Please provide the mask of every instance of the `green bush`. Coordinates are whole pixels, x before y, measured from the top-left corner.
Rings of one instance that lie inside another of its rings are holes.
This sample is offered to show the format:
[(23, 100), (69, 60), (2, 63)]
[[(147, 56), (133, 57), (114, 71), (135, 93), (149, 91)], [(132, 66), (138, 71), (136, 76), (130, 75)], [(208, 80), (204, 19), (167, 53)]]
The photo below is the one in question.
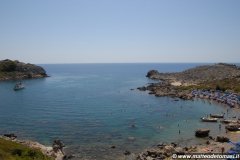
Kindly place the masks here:
[(22, 152), (24, 152), (20, 149), (14, 149), (11, 154), (13, 155), (22, 156)]
[(0, 71), (5, 72), (11, 72), (15, 71), (17, 66), (16, 62), (12, 61), (2, 61), (4, 62), (0, 63)]
[(40, 150), (34, 149), (32, 149), (24, 145), (14, 142), (0, 138), (0, 160), (53, 160), (54, 158), (49, 157), (43, 154)]

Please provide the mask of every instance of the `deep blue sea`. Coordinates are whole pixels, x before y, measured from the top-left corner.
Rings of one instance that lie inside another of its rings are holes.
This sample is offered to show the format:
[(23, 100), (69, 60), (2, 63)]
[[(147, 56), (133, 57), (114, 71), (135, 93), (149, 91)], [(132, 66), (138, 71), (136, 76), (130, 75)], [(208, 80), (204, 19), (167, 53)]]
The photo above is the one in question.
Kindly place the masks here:
[[(74, 154), (79, 159), (121, 159), (125, 150), (137, 153), (144, 149), (160, 142), (170, 142), (175, 141), (185, 143), (199, 143), (199, 139), (194, 138), (194, 131), (198, 128), (212, 128), (211, 135), (219, 134), (218, 124), (214, 123), (201, 123), (199, 118), (210, 113), (217, 113), (226, 112), (227, 107), (201, 100), (189, 101), (185, 101), (181, 100), (177, 101), (168, 97), (156, 97), (147, 93), (136, 90), (136, 88), (147, 84), (153, 82), (145, 77), (146, 73), (152, 69), (156, 69), (162, 72), (175, 72), (184, 70), (202, 64), (47, 64), (42, 65), (50, 76), (50, 77), (42, 79), (24, 80), (26, 88), (20, 91), (12, 91), (16, 81), (0, 82), (0, 134), (9, 133), (15, 133), (21, 139), (29, 139), (41, 142), (42, 144), (51, 145), (52, 141), (57, 138), (61, 139), (66, 145), (66, 152)], [(110, 148), (113, 145), (117, 147), (114, 149)]]

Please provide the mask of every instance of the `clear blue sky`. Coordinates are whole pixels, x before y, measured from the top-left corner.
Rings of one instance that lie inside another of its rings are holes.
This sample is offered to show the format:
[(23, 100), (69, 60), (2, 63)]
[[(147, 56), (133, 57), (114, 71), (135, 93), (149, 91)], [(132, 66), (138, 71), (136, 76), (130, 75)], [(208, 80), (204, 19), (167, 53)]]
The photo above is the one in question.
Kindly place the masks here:
[(0, 59), (17, 59), (25, 62), (36, 63), (86, 63), (105, 62), (109, 63), (122, 62), (240, 62), (240, 0), (0, 0)]

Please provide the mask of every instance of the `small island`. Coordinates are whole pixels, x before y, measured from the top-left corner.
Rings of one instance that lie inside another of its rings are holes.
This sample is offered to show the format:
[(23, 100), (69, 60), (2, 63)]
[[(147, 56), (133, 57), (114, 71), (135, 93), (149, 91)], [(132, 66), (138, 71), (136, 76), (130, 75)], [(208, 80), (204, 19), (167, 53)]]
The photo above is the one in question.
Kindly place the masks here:
[(5, 60), (1, 60), (0, 63), (0, 81), (11, 80), (19, 80), (26, 79), (41, 78), (48, 77), (45, 70), (41, 67), (33, 64), (20, 62), (17, 60), (11, 60), (7, 59)]

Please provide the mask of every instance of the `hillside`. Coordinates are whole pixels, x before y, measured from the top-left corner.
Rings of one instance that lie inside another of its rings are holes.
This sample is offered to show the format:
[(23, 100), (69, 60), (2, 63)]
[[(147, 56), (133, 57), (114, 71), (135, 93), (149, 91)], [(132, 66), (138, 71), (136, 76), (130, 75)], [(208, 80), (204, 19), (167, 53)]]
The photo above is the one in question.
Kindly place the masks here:
[(40, 78), (47, 77), (46, 71), (41, 67), (33, 64), (26, 63), (20, 62), (16, 60), (14, 61), (8, 59), (0, 61), (0, 80), (16, 80), (23, 79)]
[(236, 65), (221, 63), (211, 65), (204, 65), (195, 67), (181, 72), (169, 73), (160, 73), (156, 70), (152, 70), (147, 73), (146, 77), (156, 80), (158, 82), (149, 84), (146, 86), (140, 87), (137, 89), (144, 91), (148, 90), (150, 94), (157, 96), (168, 96), (177, 97), (185, 99), (191, 99), (192, 97), (191, 92), (196, 89), (203, 90), (213, 90), (211, 91), (217, 90), (238, 93), (236, 94), (240, 94), (240, 68)]
[(235, 65), (222, 63), (217, 63), (219, 64), (209, 65), (197, 66), (197, 67), (186, 70), (182, 72), (170, 73), (160, 73), (156, 70), (152, 70), (147, 73), (147, 77), (151, 78), (149, 79), (161, 80), (169, 83), (176, 84), (179, 86), (201, 85), (205, 84), (206, 85), (210, 84), (215, 83), (225, 84), (226, 81), (230, 83), (231, 83), (231, 79), (234, 82), (239, 82), (240, 80), (240, 69), (239, 67)]

